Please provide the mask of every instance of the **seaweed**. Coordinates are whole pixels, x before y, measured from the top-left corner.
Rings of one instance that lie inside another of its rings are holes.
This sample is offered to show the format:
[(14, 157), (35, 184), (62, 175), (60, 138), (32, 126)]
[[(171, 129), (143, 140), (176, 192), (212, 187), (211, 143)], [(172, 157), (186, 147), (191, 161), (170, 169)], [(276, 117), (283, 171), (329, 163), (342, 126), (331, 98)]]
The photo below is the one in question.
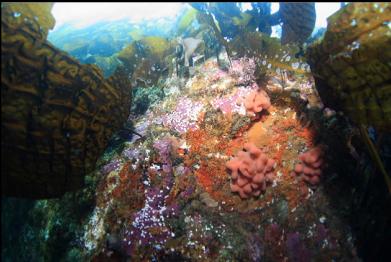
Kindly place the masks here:
[(390, 3), (350, 3), (329, 18), (327, 30), (322, 41), (318, 41), (308, 48), (307, 58), (315, 78), (318, 83), (317, 87), (324, 102), (331, 107), (343, 111), (358, 124), (370, 125), (383, 130), (389, 130), (391, 126), (391, 87), (389, 83), (391, 79), (391, 68), (389, 63), (391, 56), (389, 49), (391, 38), (388, 25), (391, 8)]
[[(123, 123), (127, 118), (130, 110), (131, 86), (123, 69), (119, 67), (111, 78), (105, 80), (101, 71), (96, 65), (84, 65), (67, 54), (51, 45), (46, 39), (46, 29), (52, 27), (50, 9), (51, 5), (19, 4), (5, 4), (2, 8), (2, 25), (1, 29), (2, 41), (2, 87), (1, 91), (2, 149), (2, 187), (3, 195), (36, 198), (58, 197), (65, 193), (82, 187), (85, 174), (92, 171), (98, 158), (105, 148), (111, 136)], [(20, 17), (38, 15), (37, 25), (42, 22), (44, 27), (32, 26), (28, 19), (16, 22), (13, 12), (20, 11)]]

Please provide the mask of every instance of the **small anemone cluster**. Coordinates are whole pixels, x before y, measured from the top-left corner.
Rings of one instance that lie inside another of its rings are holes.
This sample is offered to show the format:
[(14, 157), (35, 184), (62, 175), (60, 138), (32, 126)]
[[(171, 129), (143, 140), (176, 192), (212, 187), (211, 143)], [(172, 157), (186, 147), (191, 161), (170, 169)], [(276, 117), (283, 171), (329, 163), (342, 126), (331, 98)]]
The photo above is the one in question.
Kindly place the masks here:
[(199, 114), (203, 109), (203, 104), (199, 102), (194, 102), (188, 98), (184, 97), (178, 101), (176, 108), (172, 113), (163, 116), (162, 121), (164, 125), (174, 129), (175, 130), (180, 133), (184, 133), (188, 130), (197, 128), (196, 122)]
[(159, 188), (151, 188), (147, 190), (146, 197), (146, 201), (144, 207), (135, 214), (134, 219), (131, 225), (131, 229), (125, 231), (125, 235), (123, 240), (123, 244), (128, 254), (131, 255), (135, 245), (151, 245), (163, 244), (171, 237), (175, 237), (175, 235), (166, 224), (165, 220), (173, 215), (178, 214), (179, 207), (176, 205), (167, 206), (165, 202), (168, 196), (163, 190), (159, 190)]
[(243, 57), (237, 60), (233, 60), (230, 68), (229, 69), (229, 74), (234, 77), (238, 77), (238, 84), (247, 84), (251, 83), (255, 81), (255, 76), (254, 78), (256, 68), (256, 64), (254, 59), (252, 58)]
[(175, 235), (166, 224), (165, 221), (168, 217), (178, 214), (179, 206), (175, 203), (167, 205), (166, 200), (173, 185), (173, 170), (170, 155), (172, 141), (168, 138), (165, 138), (155, 141), (154, 146), (159, 155), (159, 158), (163, 165), (161, 175), (163, 178), (161, 185), (159, 186), (152, 187), (148, 177), (144, 182), (147, 187), (145, 194), (146, 198), (144, 207), (135, 214), (130, 230), (126, 230), (124, 234), (123, 242), (125, 249), (130, 256), (135, 246), (135, 245), (164, 244), (170, 237), (174, 237)]

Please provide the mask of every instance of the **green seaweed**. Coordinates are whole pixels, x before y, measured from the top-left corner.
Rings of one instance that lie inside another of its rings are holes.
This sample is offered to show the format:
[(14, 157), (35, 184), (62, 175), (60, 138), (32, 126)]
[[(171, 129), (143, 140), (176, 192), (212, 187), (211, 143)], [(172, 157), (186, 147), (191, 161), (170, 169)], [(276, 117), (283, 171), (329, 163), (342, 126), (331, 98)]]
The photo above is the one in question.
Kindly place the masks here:
[(189, 8), (183, 15), (180, 20), (178, 24), (177, 34), (180, 35), (190, 27), (190, 26), (196, 18), (197, 16), (198, 11), (195, 9), (191, 7), (189, 7)]

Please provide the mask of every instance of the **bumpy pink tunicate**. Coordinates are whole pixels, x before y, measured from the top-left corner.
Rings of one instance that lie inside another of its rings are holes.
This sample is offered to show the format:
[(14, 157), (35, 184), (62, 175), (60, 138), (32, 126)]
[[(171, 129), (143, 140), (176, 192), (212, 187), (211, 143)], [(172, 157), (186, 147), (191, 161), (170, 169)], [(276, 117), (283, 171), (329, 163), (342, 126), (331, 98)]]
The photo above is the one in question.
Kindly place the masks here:
[(239, 151), (236, 157), (226, 163), (226, 167), (231, 170), (231, 191), (239, 193), (240, 197), (243, 199), (249, 198), (251, 196), (258, 196), (266, 190), (267, 183), (272, 182), (274, 175), (273, 171), (275, 162), (274, 160), (267, 157), (261, 150), (251, 143), (246, 143), (244, 146), (244, 151)]
[(266, 92), (264, 90), (260, 90), (258, 91), (253, 91), (246, 97), (244, 105), (245, 105), (247, 111), (254, 113), (256, 113), (260, 112), (265, 109), (266, 110), (271, 106), (270, 99)]
[(324, 146), (318, 146), (300, 155), (299, 158), (301, 161), (301, 163), (296, 164), (293, 174), (300, 175), (304, 181), (312, 185), (318, 185), (320, 181), (320, 178), (322, 174), (322, 169), (324, 162)]

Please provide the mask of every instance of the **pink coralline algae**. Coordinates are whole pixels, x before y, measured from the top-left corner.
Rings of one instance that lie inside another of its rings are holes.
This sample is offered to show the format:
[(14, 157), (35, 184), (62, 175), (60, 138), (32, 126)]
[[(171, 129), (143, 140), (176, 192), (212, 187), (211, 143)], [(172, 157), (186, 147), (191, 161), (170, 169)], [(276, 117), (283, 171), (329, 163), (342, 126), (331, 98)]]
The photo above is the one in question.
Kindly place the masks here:
[(324, 163), (324, 150), (323, 146), (318, 146), (300, 155), (299, 158), (301, 161), (301, 163), (296, 164), (294, 171), (292, 174), (301, 175), (303, 180), (312, 185), (318, 185), (320, 181), (320, 177), (322, 174), (322, 167)]
[(154, 142), (154, 148), (158, 151), (160, 160), (163, 164), (163, 169), (160, 173), (161, 177), (162, 177), (161, 184), (151, 188), (151, 184), (148, 178), (143, 182), (147, 187), (145, 194), (146, 199), (144, 207), (134, 215), (131, 229), (126, 231), (124, 235), (124, 247), (128, 255), (131, 255), (134, 249), (136, 244), (140, 245), (163, 244), (170, 238), (174, 237), (175, 235), (166, 224), (165, 220), (170, 217), (179, 214), (179, 206), (175, 203), (167, 206), (166, 201), (174, 183), (172, 164), (170, 154), (172, 141), (168, 138), (164, 138)]
[[(241, 113), (241, 106), (242, 107), (240, 102), (251, 93), (253, 89), (250, 88), (240, 87), (232, 94), (217, 98), (212, 101), (212, 104), (215, 109), (219, 108), (224, 114), (238, 112), (236, 113)], [(244, 111), (242, 114), (244, 115), (245, 113)]]
[(274, 176), (273, 172), (275, 161), (269, 158), (258, 148), (253, 144), (247, 142), (244, 146), (244, 151), (239, 151), (236, 157), (226, 163), (226, 167), (231, 170), (231, 192), (238, 192), (241, 198), (244, 199), (254, 196), (258, 196), (266, 190), (266, 185), (271, 182)]
[(163, 138), (165, 139), (161, 139), (154, 142), (153, 147), (157, 150), (159, 154), (159, 158), (163, 165), (163, 172), (168, 173), (172, 173), (172, 164), (170, 156), (170, 154), (172, 147), (172, 141), (168, 138)]
[(137, 148), (127, 148), (122, 152), (122, 156), (130, 160), (135, 160), (139, 159), (142, 155), (141, 150)]
[[(157, 117), (156, 114), (148, 109), (146, 113), (142, 119), (142, 121), (138, 120), (133, 116), (131, 114), (127, 120), (134, 123), (134, 131), (143, 136), (147, 136), (148, 131), (151, 129), (151, 125), (156, 124), (161, 126), (162, 122), (161, 118)], [(137, 135), (133, 135), (132, 140), (129, 142), (134, 143), (141, 137)]]
[(227, 77), (227, 73), (220, 69), (219, 69), (214, 73), (212, 75), (211, 80), (212, 82), (216, 82)]
[(130, 230), (126, 230), (124, 235), (123, 244), (127, 254), (131, 256), (136, 245), (142, 246), (149, 245), (163, 244), (170, 238), (174, 237), (175, 235), (166, 224), (166, 219), (179, 214), (179, 206), (176, 204), (166, 206), (166, 201), (168, 194), (164, 190), (160, 190), (156, 187), (147, 190), (145, 206), (134, 215), (134, 219)]
[[(148, 129), (151, 124), (149, 121), (139, 122), (135, 127), (135, 130), (133, 130), (139, 134), (144, 135), (142, 136), (146, 135)], [(136, 135), (133, 135), (131, 142), (133, 143), (139, 139), (140, 139), (140, 136)]]
[(118, 159), (114, 159), (109, 163), (103, 166), (101, 170), (101, 172), (105, 175), (106, 175), (113, 171), (119, 171), (119, 170), (121, 166), (121, 161)]
[(293, 232), (295, 233), (288, 233), (287, 236), (286, 244), (289, 261), (302, 262), (307, 262), (311, 261), (311, 254), (309, 250), (302, 241), (298, 232)]
[(262, 241), (262, 240), (258, 234), (256, 233), (252, 233), (254, 234), (250, 234), (249, 238), (247, 240), (247, 248), (249, 256), (250, 261), (254, 261), (254, 262), (258, 261), (262, 261), (262, 257), (264, 256), (265, 250), (264, 252), (264, 247)]
[(266, 110), (270, 107), (271, 103), (270, 104), (270, 99), (266, 92), (264, 90), (260, 90), (258, 91), (252, 91), (246, 98), (245, 103), (244, 103), (246, 108), (248, 112), (256, 113), (260, 112), (265, 109)]
[(186, 132), (190, 129), (196, 129), (197, 125), (196, 120), (197, 122), (199, 114), (203, 108), (203, 104), (199, 102), (194, 102), (188, 98), (184, 98), (178, 101), (177, 106), (174, 112), (170, 114), (165, 115), (162, 119), (163, 125), (174, 129), (181, 134)]
[(255, 74), (256, 65), (255, 60), (251, 58), (244, 57), (237, 60), (232, 61), (231, 67), (229, 69), (229, 74), (234, 77), (238, 78), (238, 84), (248, 84), (255, 81), (254, 72)]

